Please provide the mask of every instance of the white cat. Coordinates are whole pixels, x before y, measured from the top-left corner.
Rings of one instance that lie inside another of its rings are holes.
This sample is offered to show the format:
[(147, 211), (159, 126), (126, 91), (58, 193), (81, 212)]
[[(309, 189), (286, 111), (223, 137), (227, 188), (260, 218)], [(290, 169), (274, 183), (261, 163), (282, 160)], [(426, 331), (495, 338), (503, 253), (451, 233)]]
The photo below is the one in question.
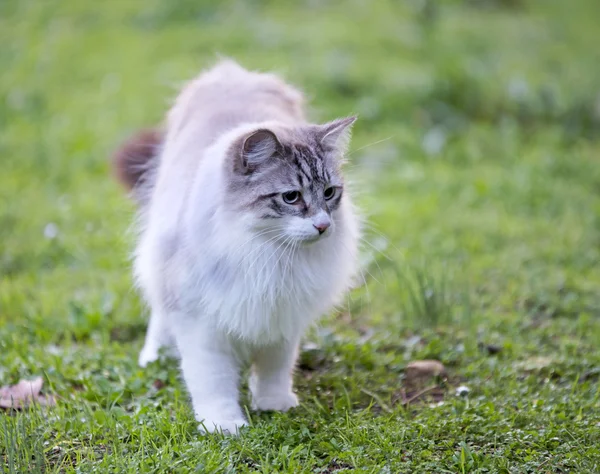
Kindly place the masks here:
[(202, 430), (234, 433), (246, 423), (238, 401), (239, 374), (244, 364), (252, 363), (250, 386), (254, 409), (285, 411), (299, 403), (292, 389), (292, 375), (302, 333), (314, 319), (330, 310), (350, 286), (357, 260), (359, 225), (340, 170), (354, 116), (321, 125), (309, 124), (304, 118), (301, 93), (272, 74), (250, 72), (228, 59), (202, 74), (184, 88), (168, 115), (165, 133), (143, 132), (124, 145), (114, 159), (121, 179), (132, 188), (140, 204), (140, 234), (135, 256), (135, 278), (151, 308), (151, 318), (139, 362), (142, 367), (157, 358), (159, 347), (174, 343), (181, 358), (181, 368)]

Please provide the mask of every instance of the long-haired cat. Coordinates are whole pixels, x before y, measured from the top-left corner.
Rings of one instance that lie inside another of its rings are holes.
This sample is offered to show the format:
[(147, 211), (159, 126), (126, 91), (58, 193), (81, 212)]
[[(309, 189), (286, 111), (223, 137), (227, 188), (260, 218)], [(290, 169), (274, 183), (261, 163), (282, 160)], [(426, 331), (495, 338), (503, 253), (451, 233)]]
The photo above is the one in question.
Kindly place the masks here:
[(160, 346), (175, 345), (181, 359), (181, 367), (197, 419), (203, 430), (233, 433), (246, 422), (238, 401), (238, 383), (242, 365), (252, 363), (250, 383), (253, 407), (262, 410), (287, 410), (299, 403), (292, 389), (292, 374), (302, 333), (315, 318), (330, 310), (348, 288), (356, 266), (359, 231), (358, 220), (343, 180), (342, 165), (354, 116), (319, 125), (305, 121), (302, 95), (275, 75), (248, 71), (228, 59), (200, 75), (183, 89), (169, 112), (163, 132), (143, 131), (123, 146), (114, 157), (119, 178), (132, 189), (140, 207), (140, 232), (135, 255), (134, 271), (137, 283), (151, 309), (151, 318), (139, 360), (141, 367), (157, 359)]

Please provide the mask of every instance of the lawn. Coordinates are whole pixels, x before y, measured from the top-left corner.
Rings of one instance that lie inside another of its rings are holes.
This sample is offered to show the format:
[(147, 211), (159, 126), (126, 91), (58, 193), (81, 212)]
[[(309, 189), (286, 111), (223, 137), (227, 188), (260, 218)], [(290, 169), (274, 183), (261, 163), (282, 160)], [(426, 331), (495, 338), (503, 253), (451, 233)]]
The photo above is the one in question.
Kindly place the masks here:
[[(600, 16), (597, 0), (281, 1), (135, 0), (95, 2), (78, 0), (1, 0), (0, 9), (0, 387), (42, 375), (45, 393), (56, 396), (56, 406), (0, 412), (0, 473), (51, 472), (311, 472), (315, 473), (482, 472), (600, 472)], [(213, 62), (217, 53), (233, 57), (249, 68), (278, 71), (308, 94), (314, 121), (358, 113), (347, 172), (368, 224), (365, 230), (362, 285), (350, 294), (346, 304), (307, 335), (295, 380), (301, 406), (286, 414), (248, 412), (251, 424), (239, 437), (199, 434), (175, 360), (166, 357), (142, 370), (136, 364), (148, 315), (132, 287), (129, 258), (134, 207), (111, 177), (108, 156), (134, 129), (159, 122), (180, 84)], [(408, 364), (425, 358), (443, 362), (446, 373), (416, 380)]]

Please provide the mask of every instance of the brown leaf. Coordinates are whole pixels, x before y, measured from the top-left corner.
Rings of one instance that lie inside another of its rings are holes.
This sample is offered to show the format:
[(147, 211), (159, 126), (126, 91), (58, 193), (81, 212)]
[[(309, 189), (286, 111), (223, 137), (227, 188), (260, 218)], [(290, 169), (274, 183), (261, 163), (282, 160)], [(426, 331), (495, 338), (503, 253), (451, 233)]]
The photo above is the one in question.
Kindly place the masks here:
[(394, 394), (392, 398), (392, 404), (399, 402), (407, 406), (412, 403), (419, 401), (431, 400), (435, 402), (439, 402), (443, 400), (446, 390), (440, 384), (442, 380), (447, 380), (447, 373), (443, 364), (436, 360), (421, 360), (409, 362), (405, 369), (402, 389)]
[(555, 361), (551, 357), (545, 356), (536, 356), (528, 358), (527, 360), (517, 362), (514, 365), (515, 367), (529, 373), (532, 372), (537, 372), (552, 368)]
[(407, 380), (412, 381), (447, 375), (446, 374), (446, 370), (443, 364), (436, 360), (422, 360), (418, 361), (413, 361), (408, 364), (405, 369), (405, 375)]
[(0, 408), (11, 409), (18, 409), (27, 407), (33, 403), (37, 403), (43, 406), (51, 406), (55, 404), (55, 399), (51, 396), (45, 396), (40, 393), (43, 383), (42, 377), (38, 377), (32, 380), (22, 380), (17, 384), (0, 388)]

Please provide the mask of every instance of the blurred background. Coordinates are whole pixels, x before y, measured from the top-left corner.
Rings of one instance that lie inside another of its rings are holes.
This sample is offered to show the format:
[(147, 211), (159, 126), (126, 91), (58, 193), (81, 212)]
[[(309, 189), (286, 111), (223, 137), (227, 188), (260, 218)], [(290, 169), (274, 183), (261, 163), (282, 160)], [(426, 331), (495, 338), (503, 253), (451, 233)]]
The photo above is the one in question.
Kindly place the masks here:
[[(122, 139), (139, 127), (159, 123), (181, 84), (214, 62), (217, 54), (233, 57), (247, 67), (277, 71), (308, 94), (313, 120), (326, 120), (351, 113), (359, 113), (351, 157), (358, 179), (361, 205), (379, 229), (405, 252), (460, 261), (475, 251), (479, 260), (499, 261), (509, 274), (535, 271), (524, 262), (535, 259), (547, 280), (547, 267), (559, 261), (580, 262), (573, 278), (582, 278), (597, 254), (597, 162), (593, 158), (600, 129), (600, 69), (597, 24), (600, 9), (595, 1), (462, 0), (269, 2), (265, 1), (212, 2), (192, 0), (134, 2), (20, 1), (4, 0), (0, 6), (0, 94), (0, 104), (2, 273), (15, 285), (24, 273), (43, 277), (37, 270), (55, 272), (52, 284), (74, 291), (81, 281), (73, 281), (73, 272), (82, 269), (81, 279), (103, 279), (102, 285), (114, 285), (114, 276), (122, 273), (127, 204), (108, 175), (107, 158)], [(70, 298), (65, 291), (52, 292), (52, 298)]]
[[(143, 1), (1, 0), (0, 11), (0, 383), (9, 383), (43, 369), (59, 393), (83, 385), (88, 403), (111, 399), (125, 379), (132, 388), (122, 400), (141, 395), (146, 379), (133, 369), (145, 326), (142, 307), (131, 286), (128, 256), (133, 240), (128, 232), (134, 209), (110, 175), (108, 158), (119, 143), (136, 129), (160, 122), (181, 84), (214, 62), (218, 54), (232, 57), (248, 68), (278, 72), (306, 93), (315, 122), (358, 112), (348, 171), (359, 204), (369, 220), (364, 243), (365, 284), (350, 296), (347, 307), (325, 319), (324, 329), (312, 336), (326, 351), (350, 362), (338, 370), (360, 380), (381, 376), (382, 391), (394, 391), (382, 367), (401, 367), (407, 357), (431, 357), (456, 365), (463, 376), (492, 377), (480, 345), (494, 344), (510, 362), (542, 357), (554, 370), (573, 378), (600, 365), (598, 353), (600, 303), (598, 262), (600, 253), (600, 3), (595, 0), (553, 0), (261, 1), (149, 0)], [(533, 382), (520, 396), (508, 388), (520, 369), (509, 363), (492, 390), (505, 399), (568, 394), (567, 388), (541, 388)], [(115, 379), (85, 369), (96, 366), (129, 367)], [(348, 341), (346, 345), (327, 339), (328, 329)], [(355, 348), (357, 337), (374, 350)], [(366, 395), (350, 387), (354, 401)]]
[[(129, 282), (125, 259), (132, 240), (124, 236), (133, 210), (109, 175), (108, 158), (119, 142), (139, 127), (159, 123), (181, 84), (214, 62), (218, 54), (233, 57), (249, 68), (277, 71), (308, 94), (312, 119), (322, 121), (352, 113), (359, 113), (350, 159), (359, 202), (373, 227), (366, 250), (379, 257), (427, 259), (427, 265), (448, 264), (498, 297), (509, 290), (553, 293), (567, 281), (587, 289), (598, 258), (598, 139), (600, 132), (600, 68), (597, 25), (600, 9), (596, 1), (459, 0), (367, 1), (227, 1), (218, 3), (196, 0), (126, 2), (31, 1), (4, 0), (0, 6), (0, 150), (1, 154), (0, 209), (2, 300), (15, 318), (29, 314), (62, 319), (67, 302), (96, 306), (102, 298), (122, 300)], [(378, 286), (372, 290), (389, 300), (395, 289)]]

